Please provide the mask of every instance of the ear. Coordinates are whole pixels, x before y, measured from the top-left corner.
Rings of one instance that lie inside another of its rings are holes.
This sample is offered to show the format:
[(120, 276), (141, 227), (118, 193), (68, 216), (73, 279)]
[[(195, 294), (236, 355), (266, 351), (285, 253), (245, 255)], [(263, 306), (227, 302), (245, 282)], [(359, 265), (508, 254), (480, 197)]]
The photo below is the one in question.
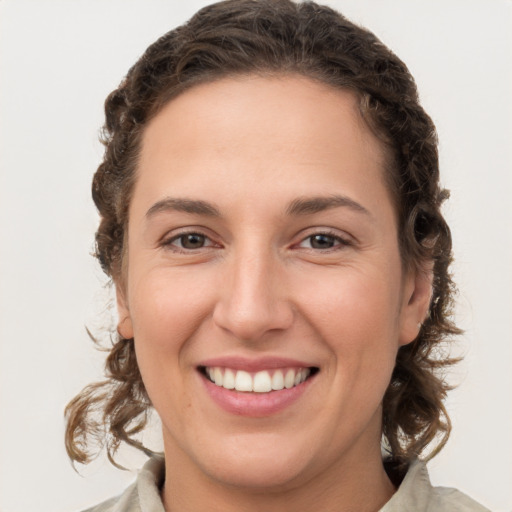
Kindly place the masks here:
[(116, 291), (116, 300), (119, 320), (118, 321), (117, 332), (125, 339), (130, 339), (134, 337), (133, 328), (132, 322), (127, 300), (126, 299), (126, 294), (124, 286), (116, 283), (115, 287)]
[(432, 296), (433, 270), (433, 264), (429, 264), (420, 269), (412, 269), (406, 277), (404, 288), (401, 317), (401, 327), (399, 341), (399, 345), (402, 346), (412, 342), (418, 335), (422, 324), (428, 313)]

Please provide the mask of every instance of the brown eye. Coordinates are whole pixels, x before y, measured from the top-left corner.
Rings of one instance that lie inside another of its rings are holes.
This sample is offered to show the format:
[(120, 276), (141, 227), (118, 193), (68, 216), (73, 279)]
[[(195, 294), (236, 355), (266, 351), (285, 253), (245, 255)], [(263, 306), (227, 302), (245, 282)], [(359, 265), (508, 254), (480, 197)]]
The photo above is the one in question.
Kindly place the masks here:
[(317, 234), (309, 237), (310, 243), (311, 248), (316, 249), (329, 249), (335, 246), (338, 241), (336, 237), (330, 235), (324, 234)]
[(193, 233), (194, 234), (189, 234), (181, 236), (181, 244), (183, 248), (190, 249), (195, 249), (203, 247), (205, 244), (205, 237), (199, 234)]
[(341, 249), (347, 246), (351, 245), (349, 241), (337, 235), (328, 233), (317, 233), (309, 236), (302, 240), (298, 247), (304, 248), (318, 250)]
[(186, 233), (178, 236), (169, 241), (169, 245), (177, 247), (181, 249), (193, 250), (202, 248), (211, 244), (206, 236), (199, 233)]

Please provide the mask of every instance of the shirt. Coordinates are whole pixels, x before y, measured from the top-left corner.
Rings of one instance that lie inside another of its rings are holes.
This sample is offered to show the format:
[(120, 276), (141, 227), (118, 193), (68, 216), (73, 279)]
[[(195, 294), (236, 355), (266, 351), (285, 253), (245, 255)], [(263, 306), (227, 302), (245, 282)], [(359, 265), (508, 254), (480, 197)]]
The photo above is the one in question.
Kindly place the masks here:
[[(397, 491), (379, 512), (490, 512), (490, 510), (484, 507), (456, 489), (432, 486), (425, 463), (416, 459), (409, 467), (407, 472)], [(119, 496), (106, 501), (83, 512), (165, 512), (160, 496), (159, 489), (163, 482), (164, 472), (164, 459), (159, 457), (150, 458), (140, 471), (135, 482), (130, 486)]]

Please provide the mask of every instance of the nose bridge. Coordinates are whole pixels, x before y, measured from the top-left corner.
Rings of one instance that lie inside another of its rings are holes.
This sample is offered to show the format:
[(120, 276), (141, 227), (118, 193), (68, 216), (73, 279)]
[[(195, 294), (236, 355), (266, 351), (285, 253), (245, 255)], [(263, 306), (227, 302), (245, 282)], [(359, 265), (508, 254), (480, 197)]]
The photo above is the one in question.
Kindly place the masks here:
[(234, 249), (226, 261), (225, 285), (221, 291), (220, 298), (214, 313), (216, 324), (228, 331), (241, 340), (250, 341), (256, 340), (269, 331), (286, 329), (291, 323), (293, 314), (286, 297), (284, 282), (284, 275), (278, 255), (266, 244), (253, 242), (244, 244)]

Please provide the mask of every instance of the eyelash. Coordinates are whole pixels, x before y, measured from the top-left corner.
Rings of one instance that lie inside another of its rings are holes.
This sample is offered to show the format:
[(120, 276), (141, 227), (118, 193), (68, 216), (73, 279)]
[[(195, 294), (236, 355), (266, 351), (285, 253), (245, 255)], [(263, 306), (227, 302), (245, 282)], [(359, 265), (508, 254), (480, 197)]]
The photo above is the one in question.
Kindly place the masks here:
[(299, 242), (298, 246), (301, 247), (303, 243), (309, 240), (311, 241), (315, 237), (324, 237), (332, 240), (333, 244), (336, 244), (332, 247), (324, 248), (305, 247), (305, 248), (313, 251), (328, 252), (339, 250), (352, 245), (352, 242), (347, 238), (342, 237), (338, 234), (334, 232), (326, 230), (328, 231), (323, 231), (315, 232), (310, 234)]
[[(210, 248), (215, 246), (220, 247), (210, 237), (199, 231), (187, 231), (175, 235), (163, 241), (161, 246), (169, 248), (175, 252), (182, 253), (190, 253), (198, 250)], [(300, 242), (291, 247), (304, 248), (316, 252), (330, 252), (339, 250), (352, 245), (352, 242), (346, 238), (342, 237), (338, 234), (331, 231), (319, 231), (310, 234), (302, 239)], [(326, 248), (312, 247), (305, 247), (302, 245), (309, 240), (310, 244), (315, 237), (323, 237), (329, 239), (335, 245)], [(183, 247), (183, 242), (186, 237), (192, 237), (193, 235), (202, 239), (204, 244), (199, 247), (191, 248)], [(181, 240), (180, 245), (175, 245), (176, 242)]]
[[(207, 248), (215, 247), (216, 243), (212, 241), (210, 237), (199, 231), (189, 231), (185, 232), (182, 232), (171, 237), (163, 240), (162, 245), (163, 247), (168, 248), (175, 252), (182, 253), (188, 253)], [(183, 247), (183, 240), (187, 237), (191, 237), (194, 236), (202, 238), (206, 245), (202, 245), (201, 247), (189, 248)], [(174, 243), (181, 240), (181, 246), (175, 245)]]

